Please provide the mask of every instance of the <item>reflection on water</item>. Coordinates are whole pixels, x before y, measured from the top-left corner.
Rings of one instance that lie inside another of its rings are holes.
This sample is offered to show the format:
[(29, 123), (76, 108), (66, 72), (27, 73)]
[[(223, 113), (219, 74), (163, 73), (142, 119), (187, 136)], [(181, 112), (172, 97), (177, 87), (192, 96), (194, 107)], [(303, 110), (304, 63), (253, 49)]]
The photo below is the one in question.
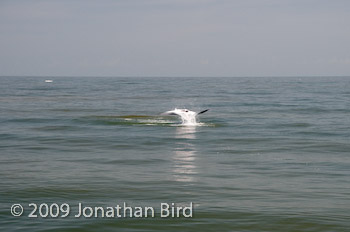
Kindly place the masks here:
[(194, 145), (191, 140), (196, 138), (195, 131), (196, 133), (196, 126), (181, 126), (176, 128), (176, 138), (185, 139), (185, 141), (178, 142), (174, 152), (173, 161), (174, 161), (173, 176), (176, 181), (183, 182), (195, 182), (195, 174), (197, 174), (196, 169), (195, 161), (196, 157), (196, 150)]
[[(176, 138), (191, 139), (195, 139), (196, 137), (196, 126), (178, 126), (176, 129)], [(194, 145), (190, 143), (184, 143), (186, 144), (190, 144), (192, 146)], [(187, 141), (185, 142), (189, 142), (191, 141)]]

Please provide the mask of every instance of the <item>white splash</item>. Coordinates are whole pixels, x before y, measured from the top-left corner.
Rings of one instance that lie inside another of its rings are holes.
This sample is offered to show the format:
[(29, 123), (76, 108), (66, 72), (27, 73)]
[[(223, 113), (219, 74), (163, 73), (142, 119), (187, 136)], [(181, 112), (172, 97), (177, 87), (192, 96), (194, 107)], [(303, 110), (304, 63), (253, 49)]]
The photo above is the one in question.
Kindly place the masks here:
[(199, 123), (197, 123), (197, 115), (205, 112), (209, 110), (205, 110), (198, 113), (187, 109), (179, 109), (175, 108), (174, 110), (162, 113), (162, 115), (175, 115), (180, 116), (182, 121), (182, 125), (187, 125), (192, 126), (199, 125)]

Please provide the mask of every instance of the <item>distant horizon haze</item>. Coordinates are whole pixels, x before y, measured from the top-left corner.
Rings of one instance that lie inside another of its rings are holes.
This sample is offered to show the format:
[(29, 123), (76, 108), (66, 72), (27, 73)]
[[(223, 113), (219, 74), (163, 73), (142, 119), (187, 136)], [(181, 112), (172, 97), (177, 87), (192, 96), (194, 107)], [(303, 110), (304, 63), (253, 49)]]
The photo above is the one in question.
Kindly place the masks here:
[(37, 0), (27, 1), (22, 0), (14, 1), (5, 0), (0, 2), (0, 76), (76, 76), (163, 77), (222, 77), (293, 76), (350, 76), (350, 1), (342, 0), (238, 0), (234, 1), (222, 0), (170, 0), (166, 1), (158, 0), (117, 1), (107, 0), (100, 1), (84, 0), (41, 1)]

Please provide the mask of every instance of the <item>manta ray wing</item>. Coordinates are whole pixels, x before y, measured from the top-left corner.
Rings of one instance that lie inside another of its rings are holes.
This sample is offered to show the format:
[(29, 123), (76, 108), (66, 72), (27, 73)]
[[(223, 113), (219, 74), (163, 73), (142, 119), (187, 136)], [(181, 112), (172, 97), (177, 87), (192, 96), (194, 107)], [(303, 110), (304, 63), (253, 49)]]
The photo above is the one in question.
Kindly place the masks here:
[(205, 109), (207, 110), (204, 110), (198, 113), (199, 114), (197, 115), (202, 114), (208, 111), (210, 109)]
[(160, 115), (164, 115), (177, 116), (181, 116), (181, 115), (173, 111), (168, 111), (163, 113)]

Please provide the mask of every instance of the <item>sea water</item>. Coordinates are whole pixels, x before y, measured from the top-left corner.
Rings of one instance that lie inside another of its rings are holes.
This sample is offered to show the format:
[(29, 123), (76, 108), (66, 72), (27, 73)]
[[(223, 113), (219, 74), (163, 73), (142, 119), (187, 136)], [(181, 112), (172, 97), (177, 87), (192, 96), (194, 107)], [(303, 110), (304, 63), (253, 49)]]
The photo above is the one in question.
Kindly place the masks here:
[[(0, 77), (0, 231), (316, 231), (349, 231), (350, 225), (350, 77), (287, 77), (184, 78), (62, 77)], [(182, 126), (180, 118), (159, 115), (164, 112), (175, 108), (185, 108), (197, 112), (206, 109), (211, 109), (198, 117), (199, 126)], [(165, 205), (169, 205), (169, 216), (174, 212), (175, 217), (160, 217), (161, 209)], [(145, 217), (145, 208), (154, 209), (154, 216)], [(127, 217), (116, 217), (118, 205), (122, 214), (126, 209)], [(75, 217), (79, 212), (79, 203), (87, 216)], [(12, 214), (20, 211), (17, 204), (21, 204), (23, 211), (20, 217)], [(113, 212), (115, 217), (105, 217)]]

